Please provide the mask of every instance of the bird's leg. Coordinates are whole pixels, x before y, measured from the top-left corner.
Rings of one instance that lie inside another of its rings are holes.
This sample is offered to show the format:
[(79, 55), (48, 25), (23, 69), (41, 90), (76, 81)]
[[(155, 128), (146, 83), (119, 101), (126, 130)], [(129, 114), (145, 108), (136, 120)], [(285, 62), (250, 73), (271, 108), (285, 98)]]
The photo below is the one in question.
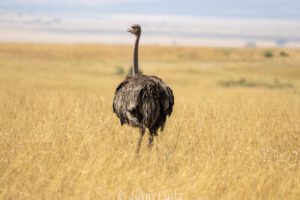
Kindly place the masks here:
[(156, 148), (156, 151), (158, 151), (159, 141), (159, 139), (160, 138), (156, 137), (156, 146), (155, 144)]
[(140, 135), (140, 136), (138, 140), (136, 150), (136, 154), (140, 153), (139, 152), (142, 140), (145, 133), (145, 128), (141, 128), (139, 129)]
[(153, 145), (154, 136), (150, 131), (149, 135), (148, 144), (148, 149), (151, 150)]

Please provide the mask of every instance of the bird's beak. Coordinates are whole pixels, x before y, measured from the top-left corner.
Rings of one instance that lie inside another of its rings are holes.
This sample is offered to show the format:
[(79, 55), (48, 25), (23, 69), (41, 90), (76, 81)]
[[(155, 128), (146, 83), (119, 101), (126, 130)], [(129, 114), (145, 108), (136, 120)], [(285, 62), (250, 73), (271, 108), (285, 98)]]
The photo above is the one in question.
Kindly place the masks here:
[(133, 33), (133, 29), (131, 28), (126, 31), (132, 33)]

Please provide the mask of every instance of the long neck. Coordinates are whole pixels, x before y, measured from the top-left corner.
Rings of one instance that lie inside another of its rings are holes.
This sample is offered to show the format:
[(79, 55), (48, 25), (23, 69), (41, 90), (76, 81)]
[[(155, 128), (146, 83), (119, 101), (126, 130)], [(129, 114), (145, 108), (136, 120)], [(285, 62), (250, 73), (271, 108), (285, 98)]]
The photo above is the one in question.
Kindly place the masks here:
[(133, 63), (133, 67), (132, 74), (133, 76), (139, 73), (138, 70), (138, 51), (139, 43), (140, 35), (141, 34), (137, 35), (134, 47)]

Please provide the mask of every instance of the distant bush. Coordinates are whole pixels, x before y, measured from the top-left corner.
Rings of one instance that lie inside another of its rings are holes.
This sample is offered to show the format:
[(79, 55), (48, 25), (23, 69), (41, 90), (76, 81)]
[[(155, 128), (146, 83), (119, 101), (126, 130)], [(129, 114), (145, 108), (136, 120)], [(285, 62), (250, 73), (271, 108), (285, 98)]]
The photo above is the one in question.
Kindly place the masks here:
[(272, 58), (273, 56), (273, 52), (269, 50), (264, 52), (264, 57), (268, 58)]
[(229, 56), (231, 52), (231, 50), (229, 49), (222, 49), (222, 52), (224, 56)]
[(124, 75), (125, 74), (125, 70), (124, 69), (122, 66), (116, 66), (115, 69), (115, 74), (120, 75)]
[(284, 51), (281, 51), (280, 54), (280, 56), (285, 57), (289, 57), (289, 54)]
[(237, 86), (246, 87), (255, 87), (256, 85), (256, 83), (254, 82), (250, 82), (243, 78), (242, 78), (238, 80), (232, 80), (222, 81), (221, 80), (220, 85), (227, 87), (233, 87)]
[(284, 83), (277, 79), (274, 79), (273, 82), (270, 83), (257, 81), (251, 81), (244, 79), (246, 78), (242, 78), (237, 80), (232, 80), (220, 81), (219, 84), (220, 85), (224, 87), (259, 87), (273, 89), (280, 89), (287, 88), (291, 88), (294, 86), (290, 83)]

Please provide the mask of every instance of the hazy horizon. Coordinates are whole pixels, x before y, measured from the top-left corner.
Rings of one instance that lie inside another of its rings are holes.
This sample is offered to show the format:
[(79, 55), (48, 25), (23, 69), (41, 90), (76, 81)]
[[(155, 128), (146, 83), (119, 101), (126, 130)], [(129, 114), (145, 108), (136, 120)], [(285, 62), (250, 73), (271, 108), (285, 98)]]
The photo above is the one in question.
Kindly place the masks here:
[(11, 2), (0, 2), (0, 25), (1, 29), (0, 42), (26, 42), (61, 43), (94, 43), (125, 44), (132, 43), (132, 38), (124, 31), (133, 23), (140, 23), (143, 28), (143, 43), (152, 44), (182, 45), (217, 46), (234, 46), (238, 47), (247, 46), (277, 46), (300, 47), (300, 13), (298, 12), (300, 3), (294, 0), (284, 1), (280, 0), (270, 1), (230, 0), (226, 2), (218, 2), (214, 0), (210, 2), (194, 1), (189, 0), (184, 2), (167, 0), (162, 3), (158, 1), (115, 0), (111, 1), (81, 0), (72, 1), (68, 0), (57, 1), (39, 0), (12, 0)]

